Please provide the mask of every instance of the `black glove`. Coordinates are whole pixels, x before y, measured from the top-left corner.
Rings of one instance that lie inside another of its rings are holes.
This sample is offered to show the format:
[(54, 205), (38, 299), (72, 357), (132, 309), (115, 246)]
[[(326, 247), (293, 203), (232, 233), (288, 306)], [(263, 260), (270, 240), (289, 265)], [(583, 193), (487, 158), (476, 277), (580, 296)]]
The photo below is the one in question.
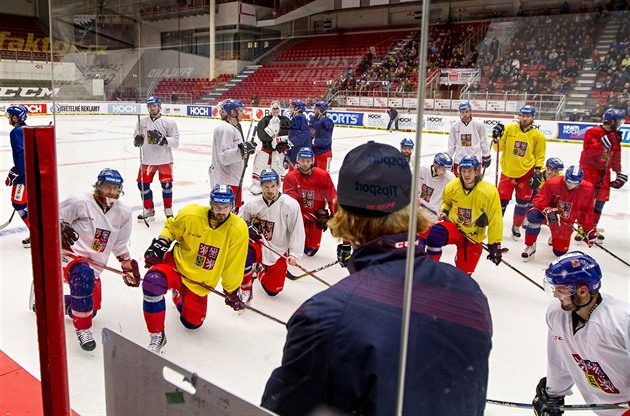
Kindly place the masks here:
[(74, 243), (79, 239), (79, 235), (71, 226), (71, 225), (64, 221), (61, 221), (60, 228), (61, 226), (61, 238), (62, 248), (69, 250)]
[(141, 147), (144, 143), (144, 135), (140, 134), (138, 135), (136, 135), (134, 139), (134, 146), (137, 147)]
[(231, 293), (224, 290), (225, 298), (225, 304), (231, 307), (236, 311), (245, 309), (245, 305), (241, 298), (239, 289), (238, 289)]
[(328, 210), (326, 209), (320, 209), (316, 211), (314, 215), (316, 219), (316, 223), (315, 224), (317, 228), (323, 231), (326, 231), (328, 227), (327, 226), (327, 222), (330, 218), (330, 214)]
[(254, 242), (258, 242), (259, 241), (263, 238), (262, 233), (262, 227), (260, 222), (261, 221), (256, 218), (255, 218), (250, 221), (247, 221), (249, 235), (249, 239)]
[(22, 174), (14, 167), (12, 167), (9, 171), (7, 177), (5, 181), (5, 185), (7, 186), (11, 186), (15, 184), (22, 176)]
[(502, 256), (501, 247), (501, 243), (495, 243), (493, 244), (488, 244), (488, 249), (489, 253), (487, 257), (487, 259), (498, 265), (501, 263)]
[(280, 153), (283, 153), (290, 149), (290, 146), (288, 142), (286, 141), (281, 141), (276, 145), (275, 150)]
[(543, 377), (539, 382), (536, 388), (536, 395), (532, 402), (536, 416), (558, 416), (564, 414), (564, 411), (557, 408), (564, 405), (564, 396), (552, 397), (549, 396), (546, 390), (546, 377)]
[(625, 174), (621, 173), (617, 173), (615, 181), (610, 181), (610, 186), (615, 189), (620, 189), (627, 182), (628, 178), (629, 177)]
[(337, 258), (341, 267), (347, 267), (348, 260), (350, 259), (352, 252), (352, 248), (350, 244), (348, 243), (342, 243), (337, 245)]
[(487, 168), (490, 167), (491, 163), (491, 156), (487, 155), (489, 156), (482, 156), (482, 166), (483, 168)]
[(122, 269), (124, 273), (123, 273), (122, 277), (125, 284), (130, 287), (139, 287), (141, 281), (141, 277), (138, 262), (134, 259), (129, 260), (131, 261), (125, 262), (121, 262)]
[(493, 140), (496, 144), (502, 136), (504, 132), (505, 128), (502, 123), (499, 122), (499, 123), (493, 128), (492, 133)]
[(149, 268), (153, 266), (162, 262), (166, 253), (168, 252), (170, 245), (168, 242), (163, 239), (158, 238), (154, 238), (150, 246), (145, 252), (144, 256), (145, 262), (145, 268)]
[(529, 184), (532, 189), (535, 190), (539, 188), (542, 182), (543, 177), (543, 173), (539, 170), (535, 170), (532, 174), (530, 178)]
[(543, 214), (547, 220), (548, 225), (550, 226), (554, 225), (558, 225), (560, 220), (559, 213), (557, 208), (550, 207), (543, 209)]
[(147, 131), (148, 139), (148, 143), (151, 144), (157, 144), (161, 146), (165, 145), (168, 143), (166, 138), (162, 134), (159, 130), (155, 129), (156, 130), (149, 130)]
[(243, 158), (245, 158), (254, 153), (257, 145), (257, 143), (248, 141), (247, 142), (239, 143), (238, 146), (241, 152)]

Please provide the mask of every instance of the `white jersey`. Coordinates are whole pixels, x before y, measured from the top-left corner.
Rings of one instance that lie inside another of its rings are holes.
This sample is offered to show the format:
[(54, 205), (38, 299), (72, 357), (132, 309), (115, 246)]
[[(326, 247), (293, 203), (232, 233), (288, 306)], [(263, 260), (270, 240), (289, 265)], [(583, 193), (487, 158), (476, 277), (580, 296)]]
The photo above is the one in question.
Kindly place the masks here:
[[(278, 199), (269, 206), (262, 196), (246, 203), (240, 210), (239, 214), (246, 222), (256, 218), (260, 219), (266, 244), (279, 253), (290, 255), (299, 260), (303, 255), (305, 240), (305, 233), (301, 210), (298, 202), (287, 194), (281, 194)], [(274, 265), (280, 256), (263, 246), (262, 251), (262, 260), (264, 265)]]
[(454, 174), (450, 171), (447, 170), (443, 176), (433, 175), (431, 167), (421, 166), (420, 168), (418, 185), (419, 193), (419, 204), (425, 208), (430, 219), (436, 220), (442, 203), (444, 189), (449, 182), (455, 178)]
[[(60, 203), (59, 210), (59, 219), (71, 225), (74, 230), (79, 234), (79, 238), (70, 249), (79, 256), (91, 259), (103, 264), (107, 264), (111, 252), (117, 257), (128, 252), (128, 243), (132, 228), (132, 212), (130, 208), (117, 199), (105, 214), (95, 200), (93, 194), (84, 193), (72, 195)], [(96, 275), (100, 275), (103, 269), (92, 265)], [(62, 263), (67, 264), (69, 258), (64, 258)]]
[(227, 122), (222, 122), (219, 126), (215, 128), (213, 136), (213, 146), (212, 159), (209, 171), (211, 189), (218, 184), (225, 184), (234, 186), (238, 186), (243, 170), (244, 163), (241, 150), (239, 149), (238, 145), (244, 142), (242, 133), (238, 128)]
[[(571, 387), (575, 384), (587, 404), (605, 404), (630, 401), (630, 306), (624, 302), (602, 294), (602, 301), (592, 312), (588, 322), (574, 334), (572, 323), (572, 314), (561, 309), (559, 302), (555, 301), (548, 308), (546, 317), (548, 328), (548, 348), (547, 390), (550, 396), (571, 395)], [(623, 414), (624, 410), (596, 411), (597, 414), (609, 416)]]
[(447, 153), (452, 157), (454, 164), (459, 164), (462, 158), (469, 156), (476, 156), (480, 163), (483, 156), (490, 156), (490, 145), (491, 141), (488, 137), (485, 127), (482, 122), (473, 118), (467, 125), (460, 119), (451, 126), (448, 142), (448, 148)]
[[(134, 137), (140, 134), (144, 135), (145, 139), (142, 148), (143, 153), (141, 162), (145, 165), (160, 165), (173, 163), (172, 148), (177, 148), (179, 145), (179, 131), (176, 122), (160, 115), (161, 116), (153, 120), (149, 116), (141, 118), (137, 124), (134, 133)], [(162, 146), (155, 142), (154, 135), (150, 132), (157, 130), (161, 135), (167, 139), (167, 144)]]

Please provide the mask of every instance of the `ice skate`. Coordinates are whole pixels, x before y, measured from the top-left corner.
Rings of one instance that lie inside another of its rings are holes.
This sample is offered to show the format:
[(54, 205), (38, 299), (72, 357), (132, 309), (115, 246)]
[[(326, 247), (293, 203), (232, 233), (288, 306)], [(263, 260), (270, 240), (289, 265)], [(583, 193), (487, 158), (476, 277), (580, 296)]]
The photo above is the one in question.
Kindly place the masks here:
[(91, 329), (87, 329), (83, 330), (75, 330), (81, 347), (84, 351), (93, 351), (96, 347), (96, 343), (93, 336)]
[(523, 259), (524, 262), (529, 262), (533, 260), (535, 256), (536, 248), (536, 243), (535, 243), (531, 246), (526, 246), (525, 250), (523, 251), (521, 255)]
[(164, 331), (157, 333), (150, 333), (150, 341), (147, 349), (152, 352), (159, 354), (164, 354), (165, 350), (164, 346), (166, 345), (167, 341)]
[(513, 225), (511, 229), (512, 237), (514, 240), (518, 240), (521, 236), (521, 234), (520, 227)]
[(547, 242), (549, 246), (553, 246), (553, 243), (551, 235), (550, 237), (549, 237)]
[(31, 243), (30, 236), (22, 240), (22, 244), (24, 248), (29, 248), (31, 247)]
[(164, 213), (167, 219), (170, 218), (172, 218), (174, 215), (172, 208), (165, 208), (164, 211)]
[(155, 212), (154, 208), (150, 208), (148, 209), (143, 209), (142, 213), (138, 215), (137, 220), (141, 223), (145, 221), (150, 222), (155, 220)]

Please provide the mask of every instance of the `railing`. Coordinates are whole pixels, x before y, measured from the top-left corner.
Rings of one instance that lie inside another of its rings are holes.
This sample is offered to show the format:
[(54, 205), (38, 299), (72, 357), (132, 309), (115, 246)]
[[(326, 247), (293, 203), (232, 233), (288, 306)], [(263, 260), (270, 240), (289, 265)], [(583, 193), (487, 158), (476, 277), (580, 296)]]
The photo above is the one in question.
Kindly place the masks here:
[(192, 104), (192, 93), (171, 93), (169, 94), (155, 94), (164, 103), (169, 103), (174, 104), (178, 103), (183, 104)]
[(557, 120), (561, 118), (566, 104), (566, 95), (550, 94), (506, 93), (493, 93), (465, 92), (461, 98), (470, 101), (482, 101), (486, 103), (492, 103), (492, 106), (487, 107), (485, 111), (490, 113), (517, 112), (521, 106), (526, 104), (533, 105), (536, 109), (537, 114), (543, 115)]
[(22, 62), (26, 61), (35, 62), (42, 62), (49, 63), (51, 59), (50, 53), (44, 52), (23, 51), (19, 51), (4, 49), (0, 49), (0, 61)]

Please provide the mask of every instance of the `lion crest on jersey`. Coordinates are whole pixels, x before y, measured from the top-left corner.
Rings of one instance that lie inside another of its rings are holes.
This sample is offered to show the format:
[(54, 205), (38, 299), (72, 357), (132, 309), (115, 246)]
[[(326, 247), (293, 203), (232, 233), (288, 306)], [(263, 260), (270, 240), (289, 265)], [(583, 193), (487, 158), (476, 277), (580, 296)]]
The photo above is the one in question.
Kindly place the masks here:
[(422, 190), (421, 188), (420, 198), (426, 202), (429, 203), (431, 199), (432, 195), (434, 191), (434, 188), (430, 187), (425, 184), (422, 184)]
[(588, 382), (592, 387), (599, 388), (603, 391), (610, 394), (619, 394), (619, 391), (603, 370), (598, 362), (593, 362), (589, 360), (582, 359), (579, 354), (572, 354), (572, 357), (581, 370), (584, 372)]
[(458, 207), (457, 210), (457, 219), (458, 223), (464, 225), (464, 226), (468, 226), (472, 224), (472, 209), (468, 208)]
[(525, 154), (529, 143), (520, 141), (515, 141), (513, 151), (513, 155), (520, 157), (524, 157)]
[(91, 247), (93, 250), (100, 253), (105, 251), (109, 237), (111, 233), (109, 230), (99, 229), (101, 228), (96, 228)]
[(274, 226), (274, 222), (269, 221), (261, 219), (260, 222), (260, 226), (262, 230), (262, 234), (267, 241), (272, 241), (273, 235)]
[(562, 218), (567, 219), (569, 218), (572, 208), (573, 203), (564, 201), (559, 201), (558, 206), (558, 211), (560, 214)]
[(460, 145), (463, 147), (468, 147), (472, 146), (472, 134), (468, 133), (464, 134), (461, 134), (460, 137)]
[(301, 193), (302, 193), (302, 206), (305, 208), (312, 208), (314, 207), (314, 203), (315, 193), (313, 190), (309, 190), (303, 189)]
[(195, 264), (205, 270), (211, 270), (213, 269), (220, 252), (220, 249), (217, 247), (209, 245), (202, 243), (199, 244), (198, 252), (196, 257)]

